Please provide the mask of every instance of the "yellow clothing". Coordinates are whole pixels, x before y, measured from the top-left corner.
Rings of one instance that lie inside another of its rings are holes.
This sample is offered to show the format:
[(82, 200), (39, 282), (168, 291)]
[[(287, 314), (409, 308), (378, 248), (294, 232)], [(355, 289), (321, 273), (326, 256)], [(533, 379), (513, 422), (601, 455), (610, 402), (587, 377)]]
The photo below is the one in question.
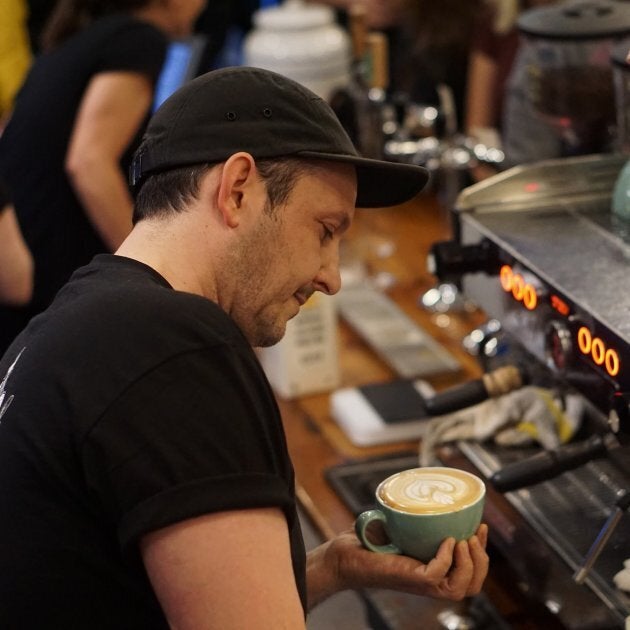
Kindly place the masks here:
[(25, 0), (0, 0), (0, 121), (7, 117), (12, 109), (15, 96), (21, 86), (32, 61), (32, 55), (26, 22), (27, 18), (27, 9)]

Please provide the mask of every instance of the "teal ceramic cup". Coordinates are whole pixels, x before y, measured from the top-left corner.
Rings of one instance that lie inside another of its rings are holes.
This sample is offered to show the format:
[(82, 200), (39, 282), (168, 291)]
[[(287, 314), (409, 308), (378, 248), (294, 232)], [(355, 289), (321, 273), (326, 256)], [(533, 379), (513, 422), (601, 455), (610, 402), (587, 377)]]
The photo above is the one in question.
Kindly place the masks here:
[[(375, 494), (378, 508), (360, 513), (355, 524), (355, 531), (363, 546), (374, 552), (407, 555), (426, 563), (434, 558), (440, 545), (445, 538), (452, 537), (459, 541), (468, 539), (475, 533), (481, 522), (485, 499), (485, 484), (480, 478), (466, 471), (445, 467), (425, 467), (402, 471), (389, 477), (379, 484)], [(368, 526), (375, 521), (381, 521), (390, 542), (386, 544), (376, 544), (369, 539)]]

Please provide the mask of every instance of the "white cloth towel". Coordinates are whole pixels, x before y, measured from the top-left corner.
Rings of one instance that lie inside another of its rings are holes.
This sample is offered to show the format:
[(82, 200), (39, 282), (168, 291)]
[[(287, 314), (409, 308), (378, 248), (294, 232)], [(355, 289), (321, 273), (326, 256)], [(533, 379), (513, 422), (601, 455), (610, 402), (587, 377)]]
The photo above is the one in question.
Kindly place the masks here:
[(458, 440), (472, 440), (481, 442), (491, 438), (497, 443), (504, 446), (520, 446), (537, 442), (546, 449), (551, 449), (569, 441), (580, 426), (584, 407), (583, 399), (577, 394), (566, 393), (561, 399), (555, 391), (533, 386), (527, 386), (503, 395), (453, 413), (436, 417), (430, 421), (421, 443), (420, 462), (422, 466), (431, 465), (434, 461), (435, 455), (434, 450), (437, 445)]
[(626, 559), (623, 564), (624, 568), (620, 571), (614, 575), (613, 580), (617, 588), (626, 592), (630, 592), (630, 559)]

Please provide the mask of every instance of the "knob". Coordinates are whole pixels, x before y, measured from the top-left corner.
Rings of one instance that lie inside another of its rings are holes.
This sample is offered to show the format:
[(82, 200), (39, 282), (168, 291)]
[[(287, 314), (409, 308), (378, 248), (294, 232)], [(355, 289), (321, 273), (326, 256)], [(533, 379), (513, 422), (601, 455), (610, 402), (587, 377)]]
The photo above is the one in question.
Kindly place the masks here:
[(564, 372), (571, 366), (574, 358), (574, 348), (571, 331), (565, 322), (553, 319), (548, 323), (545, 332), (545, 347), (548, 367)]
[(501, 332), (501, 323), (496, 319), (490, 319), (483, 325), (473, 330), (465, 336), (462, 343), (465, 349), (472, 355), (477, 357), (487, 353), (485, 350), (489, 342), (494, 342), (495, 348), (497, 344), (497, 338)]

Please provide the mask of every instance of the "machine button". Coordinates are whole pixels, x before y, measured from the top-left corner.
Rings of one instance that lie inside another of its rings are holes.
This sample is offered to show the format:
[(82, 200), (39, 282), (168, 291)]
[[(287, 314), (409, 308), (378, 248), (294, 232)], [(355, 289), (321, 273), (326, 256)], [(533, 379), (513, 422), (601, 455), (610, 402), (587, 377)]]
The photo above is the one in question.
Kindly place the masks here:
[(553, 319), (547, 325), (545, 333), (545, 347), (547, 363), (550, 368), (565, 371), (570, 367), (574, 357), (574, 350), (571, 333), (568, 327), (563, 321)]

